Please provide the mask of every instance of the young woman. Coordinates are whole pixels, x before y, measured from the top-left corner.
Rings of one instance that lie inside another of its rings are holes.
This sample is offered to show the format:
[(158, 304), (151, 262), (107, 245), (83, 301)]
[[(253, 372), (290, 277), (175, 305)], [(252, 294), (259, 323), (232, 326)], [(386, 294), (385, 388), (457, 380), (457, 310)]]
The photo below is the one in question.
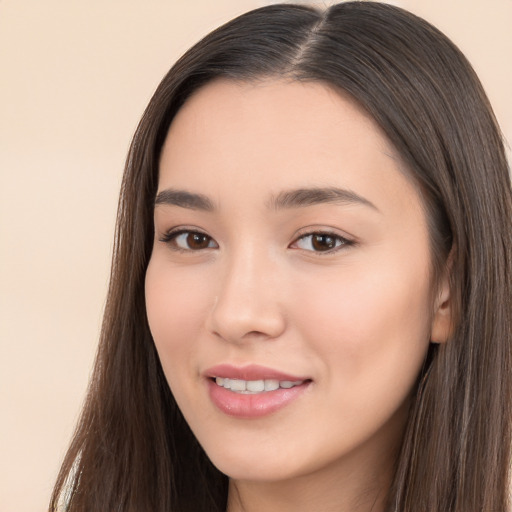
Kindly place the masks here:
[(120, 203), (112, 275), (100, 347), (86, 406), (58, 479), (50, 508), (70, 511), (179, 511), (502, 512), (507, 510), (511, 445), (511, 244), (512, 194), (500, 131), (480, 83), (465, 58), (445, 36), (424, 21), (396, 7), (369, 2), (347, 2), (321, 12), (305, 6), (281, 5), (254, 10), (214, 31), (185, 54), (162, 81), (141, 120), (128, 156)]

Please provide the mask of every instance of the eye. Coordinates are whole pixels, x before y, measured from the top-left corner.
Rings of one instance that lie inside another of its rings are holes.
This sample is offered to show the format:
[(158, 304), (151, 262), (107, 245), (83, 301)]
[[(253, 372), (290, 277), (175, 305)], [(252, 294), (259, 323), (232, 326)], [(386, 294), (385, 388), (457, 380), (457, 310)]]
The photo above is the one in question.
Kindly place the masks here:
[(297, 248), (309, 251), (326, 253), (335, 252), (341, 247), (353, 245), (353, 242), (333, 233), (320, 232), (316, 232), (303, 235), (294, 242), (293, 246), (297, 247)]
[(212, 248), (217, 248), (218, 246), (212, 238), (204, 233), (198, 231), (179, 229), (181, 230), (171, 231), (166, 234), (159, 240), (169, 245), (173, 250), (180, 251), (197, 251)]

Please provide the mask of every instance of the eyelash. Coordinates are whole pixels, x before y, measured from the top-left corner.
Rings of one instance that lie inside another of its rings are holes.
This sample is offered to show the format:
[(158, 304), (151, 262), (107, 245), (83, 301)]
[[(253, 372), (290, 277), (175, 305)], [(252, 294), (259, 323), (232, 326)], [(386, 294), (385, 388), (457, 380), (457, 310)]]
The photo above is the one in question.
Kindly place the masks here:
[(207, 237), (211, 242), (213, 239), (204, 233), (198, 230), (178, 228), (179, 229), (172, 229), (165, 233), (160, 239), (160, 241), (169, 245), (173, 251), (184, 253), (193, 252), (197, 252), (202, 249), (193, 250), (195, 249), (186, 249), (176, 246), (175, 242), (178, 237), (183, 234), (195, 234)]
[[(309, 237), (328, 237), (334, 240), (335, 245), (333, 248), (323, 251), (318, 251), (303, 249), (308, 252), (312, 252), (316, 255), (323, 256), (331, 255), (346, 247), (354, 246), (356, 242), (333, 232), (327, 231), (317, 230), (319, 231), (310, 231), (302, 233), (300, 236), (296, 238), (293, 244), (297, 244), (299, 241), (307, 239)], [(310, 242), (313, 243), (313, 238)]]
[[(334, 248), (324, 251), (318, 251), (303, 249), (305, 251), (314, 253), (320, 256), (327, 255), (331, 255), (346, 247), (354, 246), (356, 242), (332, 232), (318, 230), (320, 231), (314, 231), (306, 232), (297, 237), (291, 245), (296, 243), (309, 237), (318, 236), (328, 237), (333, 238), (336, 244)], [(178, 237), (184, 234), (205, 236), (209, 241), (208, 246), (213, 239), (204, 233), (198, 230), (178, 228), (179, 229), (172, 229), (165, 233), (159, 240), (164, 243), (169, 245), (173, 251), (184, 253), (198, 252), (212, 247), (208, 247), (197, 249), (185, 249), (177, 246), (175, 242)]]

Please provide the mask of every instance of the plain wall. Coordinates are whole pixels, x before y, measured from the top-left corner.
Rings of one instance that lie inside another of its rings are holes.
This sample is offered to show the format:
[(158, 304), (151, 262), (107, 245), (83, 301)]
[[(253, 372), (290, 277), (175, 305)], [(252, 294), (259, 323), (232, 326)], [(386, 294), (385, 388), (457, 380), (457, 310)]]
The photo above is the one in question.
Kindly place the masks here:
[[(210, 29), (246, 10), (275, 2), (251, 0), (122, 0), (77, 2), (61, 0), (0, 0), (0, 512), (43, 512), (81, 406), (97, 343), (109, 272), (117, 198), (126, 150), (139, 118), (157, 84), (176, 58)], [(391, 2), (427, 18), (454, 40), (470, 59), (484, 83), (507, 139), (512, 141), (512, 0), (406, 0)]]

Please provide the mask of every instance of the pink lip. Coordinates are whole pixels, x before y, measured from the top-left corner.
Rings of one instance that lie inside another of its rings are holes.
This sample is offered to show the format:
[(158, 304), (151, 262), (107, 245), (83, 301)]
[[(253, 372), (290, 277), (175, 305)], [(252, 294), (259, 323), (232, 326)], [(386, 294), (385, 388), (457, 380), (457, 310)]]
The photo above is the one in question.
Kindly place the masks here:
[[(227, 364), (213, 367), (204, 372), (210, 398), (215, 406), (226, 415), (242, 419), (250, 419), (259, 418), (275, 412), (290, 404), (300, 397), (311, 384), (311, 379), (292, 375), (258, 365), (251, 365), (243, 367), (235, 367)], [(272, 379), (282, 381), (304, 381), (299, 385), (286, 389), (280, 388), (276, 390), (253, 394), (240, 394), (215, 384), (214, 377), (248, 380), (259, 380)]]
[(241, 367), (237, 367), (229, 364), (222, 364), (210, 368), (204, 372), (204, 375), (209, 378), (219, 377), (246, 380), (258, 380), (273, 379), (281, 381), (295, 381), (308, 380), (308, 377), (292, 375), (266, 367), (254, 364)]

